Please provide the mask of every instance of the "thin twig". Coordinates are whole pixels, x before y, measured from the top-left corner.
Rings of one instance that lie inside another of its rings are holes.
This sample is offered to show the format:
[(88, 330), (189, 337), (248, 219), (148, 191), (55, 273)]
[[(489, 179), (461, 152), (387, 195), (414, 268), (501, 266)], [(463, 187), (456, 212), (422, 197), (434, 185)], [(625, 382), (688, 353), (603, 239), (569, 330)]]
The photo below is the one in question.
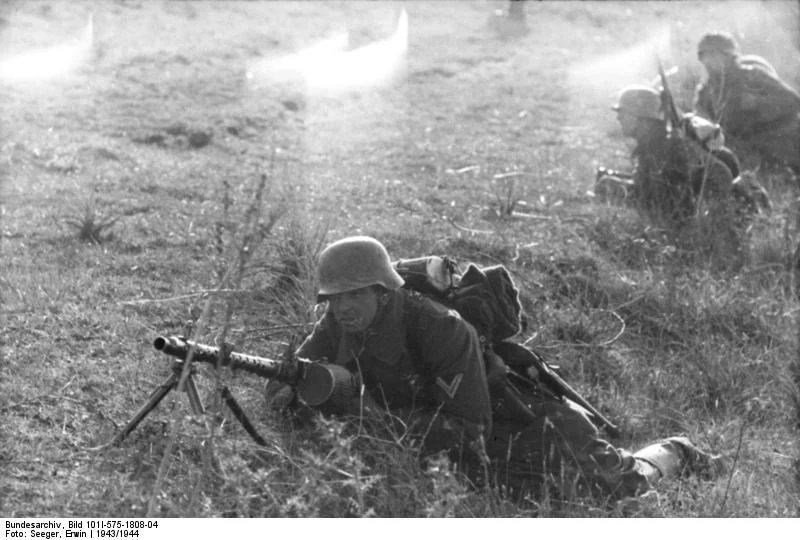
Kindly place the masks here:
[(295, 329), (306, 328), (313, 325), (313, 322), (309, 322), (307, 323), (289, 324), (258, 328), (251, 328), (248, 332), (263, 332), (270, 333), (285, 330), (290, 330)]
[(725, 491), (717, 515), (721, 514), (725, 506), (735, 470), (740, 456), (747, 421), (746, 420), (742, 422), (739, 434), (737, 448), (728, 478)]
[(530, 214), (525, 212), (517, 211), (512, 211), (508, 216), (508, 217), (520, 219), (540, 220), (547, 221), (551, 221), (554, 219), (552, 216), (548, 216), (536, 214)]
[(609, 313), (616, 317), (621, 323), (621, 327), (618, 333), (614, 337), (609, 340), (600, 343), (595, 346), (602, 347), (607, 346), (612, 344), (616, 341), (622, 336), (626, 329), (626, 324), (624, 320), (620, 315), (613, 311), (609, 310), (600, 310)]
[(493, 179), (502, 179), (512, 177), (529, 176), (533, 177), (537, 176), (532, 173), (521, 171), (511, 171), (513, 172), (501, 173), (493, 175)]
[(83, 404), (81, 401), (63, 396), (57, 397), (66, 390), (66, 388), (70, 386), (77, 376), (73, 376), (68, 382), (53, 394), (49, 392), (37, 395), (29, 398), (25, 398), (18, 402), (6, 405), (0, 408), (0, 412), (4, 412), (24, 405), (26, 404), (45, 399), (54, 399), (58, 397), (58, 399), (68, 399), (77, 403)]
[(467, 172), (473, 171), (477, 171), (481, 168), (477, 165), (473, 165), (471, 166), (467, 166), (456, 170), (450, 169), (445, 169), (445, 173), (453, 175), (458, 175), (463, 174)]
[(494, 231), (472, 229), (459, 225), (454, 221), (442, 215), (442, 219), (446, 222), (450, 224), (457, 229), (472, 234), (485, 234), (489, 235), (494, 233)]
[(149, 499), (146, 513), (146, 517), (155, 517), (156, 505), (159, 493), (170, 464), (172, 451), (177, 439), (177, 434), (180, 430), (183, 418), (179, 416), (178, 421), (178, 428), (172, 430), (172, 433), (168, 440), (162, 459), (159, 465), (156, 479), (154, 483), (152, 493)]
[(165, 298), (134, 300), (121, 301), (117, 302), (120, 305), (137, 305), (151, 303), (168, 302), (182, 300), (190, 298), (194, 298), (199, 296), (229, 294), (247, 292), (240, 289), (214, 289), (212, 290), (203, 290), (193, 293)]

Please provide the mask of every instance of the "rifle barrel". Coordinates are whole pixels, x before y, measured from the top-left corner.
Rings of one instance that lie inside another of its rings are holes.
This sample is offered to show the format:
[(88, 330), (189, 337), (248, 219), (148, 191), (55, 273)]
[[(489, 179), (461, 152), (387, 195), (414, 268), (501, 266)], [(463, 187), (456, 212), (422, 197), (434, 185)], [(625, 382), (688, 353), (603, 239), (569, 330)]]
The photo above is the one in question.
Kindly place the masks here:
[[(508, 362), (508, 374), (514, 376), (514, 380), (529, 386), (544, 389), (556, 399), (566, 398), (579, 405), (588, 412), (594, 425), (599, 428), (603, 427), (611, 437), (618, 437), (620, 433), (619, 428), (593, 406), (575, 390), (535, 351), (515, 342), (507, 341), (502, 341), (494, 344), (494, 351)], [(534, 366), (538, 372), (538, 381), (527, 376), (524, 371), (530, 365)]]
[(662, 86), (662, 97), (666, 110), (664, 111), (673, 128), (677, 130), (680, 126), (681, 121), (681, 117), (674, 100), (674, 97), (669, 86), (669, 82), (659, 55), (656, 53), (656, 59), (658, 71)]
[(543, 382), (553, 390), (581, 406), (589, 412), (606, 430), (610, 436), (617, 437), (621, 434), (619, 428), (614, 424), (576, 391), (562, 378), (550, 368), (550, 366), (542, 359), (541, 363), (537, 366), (540, 370), (540, 376)]

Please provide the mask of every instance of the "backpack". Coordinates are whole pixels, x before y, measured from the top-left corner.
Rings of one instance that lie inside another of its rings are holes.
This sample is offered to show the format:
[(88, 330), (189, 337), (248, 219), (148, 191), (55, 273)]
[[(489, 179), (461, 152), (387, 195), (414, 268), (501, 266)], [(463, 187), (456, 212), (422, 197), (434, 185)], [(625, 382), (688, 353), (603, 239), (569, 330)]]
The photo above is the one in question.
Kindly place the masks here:
[[(471, 263), (463, 274), (459, 274), (457, 264), (447, 257), (430, 256), (394, 262), (392, 266), (405, 281), (403, 288), (418, 292), (455, 310), (476, 329), (483, 348), (487, 380), (493, 400), (493, 419), (525, 425), (536, 419), (528, 400), (553, 399), (560, 401), (567, 397), (585, 412), (589, 421), (606, 429), (611, 436), (618, 436), (618, 428), (569, 386), (547, 362), (533, 350), (508, 340), (520, 332), (524, 325), (519, 293), (507, 269), (501, 265), (480, 268)], [(537, 373), (535, 379), (529, 375), (532, 366)]]
[(419, 292), (455, 310), (476, 329), (484, 349), (512, 337), (522, 330), (522, 308), (519, 298), (519, 292), (506, 268), (500, 265), (481, 268), (471, 263), (463, 274), (459, 274), (457, 264), (447, 257), (430, 256), (414, 259), (396, 261), (392, 266), (405, 281), (404, 288)]
[[(488, 387), (492, 398), (494, 421), (503, 420), (522, 425), (535, 421), (532, 411), (525, 403), (522, 391), (509, 382), (508, 375), (514, 370), (523, 373), (535, 361), (529, 356), (532, 352), (506, 340), (519, 333), (522, 328), (522, 310), (518, 291), (507, 269), (501, 265), (480, 268), (472, 263), (461, 275), (454, 261), (446, 257), (431, 256), (414, 259), (398, 261), (392, 265), (405, 282), (402, 287), (422, 294), (458, 312), (477, 332), (481, 344)], [(541, 391), (535, 383), (528, 381), (525, 389), (529, 395), (541, 395)], [(515, 347), (527, 353), (521, 356)]]

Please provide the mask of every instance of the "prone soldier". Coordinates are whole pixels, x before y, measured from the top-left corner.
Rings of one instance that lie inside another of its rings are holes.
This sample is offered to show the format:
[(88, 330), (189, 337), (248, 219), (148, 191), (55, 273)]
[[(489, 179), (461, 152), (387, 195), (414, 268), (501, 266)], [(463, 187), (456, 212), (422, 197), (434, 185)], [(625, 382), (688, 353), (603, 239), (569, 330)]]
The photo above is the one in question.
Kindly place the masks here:
[[(328, 303), (326, 312), (296, 353), (312, 361), (326, 361), (347, 369), (359, 390), (348, 400), (320, 407), (322, 413), (362, 419), (366, 416), (387, 414), (404, 419), (405, 426), (416, 426), (425, 455), (443, 451), (476, 483), (490, 482), (516, 497), (539, 494), (545, 486), (561, 490), (563, 495), (575, 479), (593, 492), (616, 499), (647, 493), (658, 480), (685, 472), (714, 473), (721, 462), (698, 449), (685, 437), (668, 437), (633, 454), (602, 439), (597, 427), (589, 420), (587, 411), (572, 401), (536, 389), (535, 381), (519, 398), (526, 404), (525, 414), (514, 414), (502, 407), (505, 381), (489, 381), (488, 371), (505, 359), (485, 347), (474, 328), (455, 311), (404, 287), (404, 280), (391, 265), (387, 249), (374, 238), (359, 236), (335, 241), (321, 252), (317, 270), (319, 301)], [(292, 402), (292, 388), (269, 382), (266, 397), (271, 404)], [(526, 348), (507, 342), (511, 355), (526, 355)]]
[(649, 86), (633, 85), (622, 89), (612, 110), (616, 111), (623, 135), (634, 139), (636, 144), (632, 153), (633, 171), (627, 175), (599, 170), (595, 190), (600, 195), (624, 185), (631, 203), (654, 224), (677, 233), (691, 226), (702, 232), (703, 243), (700, 247), (709, 252), (713, 263), (719, 267), (742, 264), (743, 236), (753, 212), (770, 207), (766, 192), (751, 175), (740, 175), (738, 157), (720, 141), (702, 119), (690, 114), (679, 117), (679, 125), (669, 127), (664, 116), (662, 94)]

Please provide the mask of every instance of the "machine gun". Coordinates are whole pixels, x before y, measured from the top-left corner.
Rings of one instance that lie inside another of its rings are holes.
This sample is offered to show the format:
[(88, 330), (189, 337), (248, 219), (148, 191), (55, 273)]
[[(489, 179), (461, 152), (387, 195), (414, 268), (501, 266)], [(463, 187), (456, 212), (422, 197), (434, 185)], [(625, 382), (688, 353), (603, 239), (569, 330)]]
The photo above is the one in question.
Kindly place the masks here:
[[(218, 348), (190, 341), (180, 336), (158, 336), (153, 343), (155, 349), (176, 358), (172, 373), (151, 395), (149, 400), (115, 438), (108, 445), (113, 446), (124, 440), (170, 391), (179, 386), (186, 361), (210, 364), (248, 372), (263, 378), (277, 380), (294, 386), (299, 399), (311, 406), (330, 404), (334, 407), (343, 405), (356, 394), (357, 384), (352, 375), (343, 367), (323, 362), (313, 362), (306, 359), (294, 357), (281, 361), (231, 351), (229, 346)], [(256, 442), (262, 446), (266, 445), (228, 389), (222, 388), (222, 397), (237, 419)], [(193, 412), (203, 414), (203, 408), (190, 370), (182, 387), (187, 393)]]

